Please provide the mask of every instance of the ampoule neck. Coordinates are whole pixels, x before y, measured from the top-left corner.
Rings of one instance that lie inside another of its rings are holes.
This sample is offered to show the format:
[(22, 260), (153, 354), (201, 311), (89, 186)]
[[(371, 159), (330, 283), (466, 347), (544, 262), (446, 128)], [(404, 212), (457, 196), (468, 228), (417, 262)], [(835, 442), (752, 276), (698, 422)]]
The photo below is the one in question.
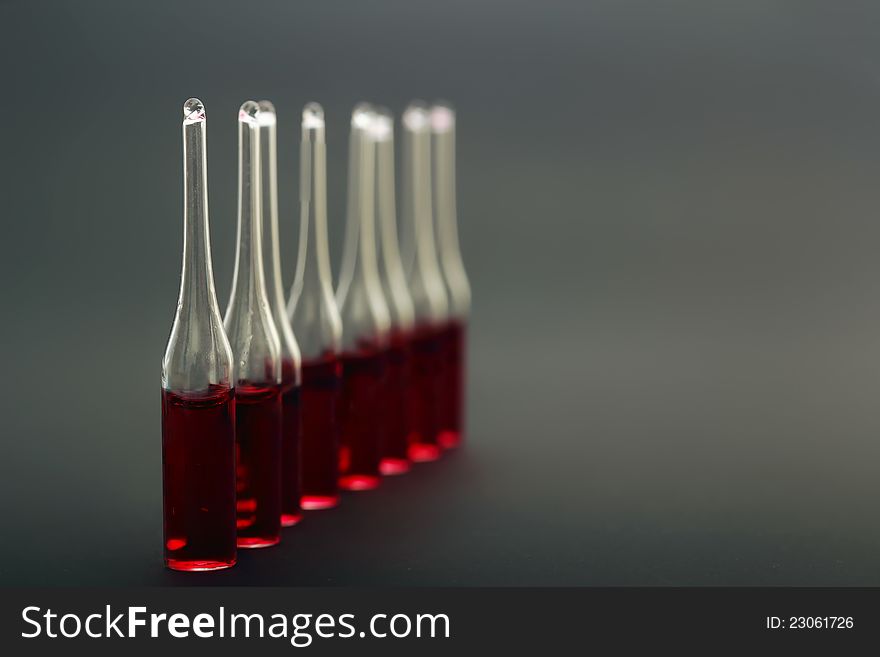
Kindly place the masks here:
[(332, 275), (330, 267), (326, 206), (326, 148), (324, 134), (323, 111), (307, 106), (304, 114), (300, 155), (300, 237), (295, 284), (307, 285), (332, 292)]
[(284, 384), (299, 383), (301, 358), (299, 348), (287, 315), (282, 280), (279, 221), (277, 172), (277, 117), (274, 106), (270, 101), (264, 100), (259, 103), (258, 125), (260, 134), (262, 218), (262, 238), (266, 293), (280, 342)]
[(183, 258), (180, 294), (180, 301), (185, 303), (185, 309), (194, 311), (214, 308), (219, 313), (213, 279), (208, 216), (206, 146), (206, 126), (202, 109), (200, 119), (186, 118), (183, 125), (184, 157), (184, 225)]
[(342, 326), (332, 287), (327, 230), (326, 201), (326, 154), (323, 111), (317, 103), (311, 103), (304, 108), (300, 152), (300, 232), (296, 272), (287, 309), (304, 361), (338, 353), (340, 349)]
[(237, 372), (237, 382), (264, 383), (281, 383), (280, 342), (271, 314), (265, 286), (262, 252), (262, 200), (260, 146), (257, 121), (259, 109), (257, 103), (248, 100), (242, 107), (239, 114), (239, 198), (236, 257), (231, 294), (224, 321), (234, 355)]
[(444, 102), (433, 106), (431, 110), (432, 143), (433, 161), (433, 187), (434, 213), (436, 218), (440, 263), (443, 275), (446, 282), (450, 303), (450, 315), (464, 320), (470, 312), (471, 292), (470, 285), (461, 253), (458, 232), (458, 226), (456, 190), (456, 116), (454, 110)]
[(348, 197), (345, 242), (337, 299), (343, 318), (343, 339), (347, 345), (367, 338), (376, 341), (384, 341), (390, 322), (378, 272), (375, 232), (375, 145), (371, 129), (375, 116), (373, 110), (365, 105), (360, 105), (353, 112), (350, 137)]
[(184, 215), (183, 252), (180, 289), (174, 321), (163, 361), (162, 372), (162, 388), (184, 392), (203, 392), (217, 386), (232, 386), (232, 356), (229, 342), (224, 330), (215, 291), (211, 257), (207, 191), (206, 124), (204, 105), (193, 97), (184, 104), (182, 129), (183, 145)]
[(410, 281), (410, 289), (413, 299), (417, 323), (446, 321), (448, 313), (448, 302), (445, 284), (440, 269), (434, 233), (434, 222), (432, 202), (431, 143), (428, 110), (422, 103), (416, 103), (407, 108), (403, 116), (405, 167), (405, 210), (406, 214), (409, 262), (407, 271)]
[(379, 226), (378, 252), (380, 252), (379, 269), (383, 289), (389, 307), (392, 329), (407, 331), (412, 328), (414, 320), (414, 312), (401, 257), (398, 237), (394, 161), (394, 124), (390, 113), (386, 110), (379, 112), (374, 127), (376, 146), (376, 215)]
[(235, 268), (233, 275), (232, 293), (226, 315), (234, 312), (238, 308), (257, 308), (266, 305), (266, 288), (263, 265), (261, 216), (262, 212), (260, 158), (260, 143), (255, 129), (248, 121), (239, 119), (239, 164), (238, 177), (239, 195)]

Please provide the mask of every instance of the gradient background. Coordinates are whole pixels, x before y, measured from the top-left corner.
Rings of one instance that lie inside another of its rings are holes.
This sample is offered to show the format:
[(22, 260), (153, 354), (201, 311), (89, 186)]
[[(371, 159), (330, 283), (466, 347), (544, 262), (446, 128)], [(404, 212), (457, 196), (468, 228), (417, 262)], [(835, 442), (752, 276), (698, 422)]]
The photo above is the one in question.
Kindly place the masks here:
[[(0, 584), (656, 585), (880, 585), (880, 413), (880, 193), (880, 6), (866, 2), (474, 2), (142, 2), (0, 3), (0, 66), (2, 70), (2, 412)], [(461, 240), (474, 291), (470, 371), (470, 441), (465, 451), (305, 520), (278, 549), (243, 554), (239, 568), (203, 577), (165, 572), (161, 563), (160, 364), (178, 293), (182, 231), (180, 104), (192, 95), (206, 102), (213, 250), (218, 296), (225, 309), (234, 257), (237, 106), (245, 99), (271, 98), (278, 109), (285, 282), (292, 279), (298, 214), (298, 120), (303, 103), (320, 100), (327, 113), (332, 256), (338, 264), (342, 231), (348, 114), (355, 102), (368, 99), (399, 111), (413, 97), (452, 99), (459, 111), (459, 203)]]

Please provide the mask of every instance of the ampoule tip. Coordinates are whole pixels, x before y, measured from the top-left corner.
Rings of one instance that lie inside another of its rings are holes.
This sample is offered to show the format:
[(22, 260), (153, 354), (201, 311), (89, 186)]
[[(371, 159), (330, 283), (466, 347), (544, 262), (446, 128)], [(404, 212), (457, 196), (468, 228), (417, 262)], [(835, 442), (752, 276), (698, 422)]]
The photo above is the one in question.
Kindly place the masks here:
[(260, 108), (258, 103), (249, 99), (243, 103), (240, 108), (238, 120), (241, 122), (252, 123), (257, 121), (260, 113)]
[(184, 124), (190, 124), (205, 121), (205, 111), (204, 104), (197, 98), (190, 98), (184, 103), (183, 108)]
[(276, 113), (275, 108), (272, 102), (268, 100), (262, 100), (258, 102), (259, 109), (258, 120), (261, 125), (272, 125), (276, 123)]
[(447, 132), (454, 128), (455, 124), (455, 112), (448, 104), (435, 104), (431, 110), (431, 123), (433, 132), (443, 133)]
[(390, 113), (386, 110), (380, 108), (374, 116), (371, 126), (371, 132), (373, 139), (379, 142), (389, 141), (393, 135), (393, 119)]
[(405, 126), (410, 130), (416, 132), (420, 132), (426, 130), (429, 124), (429, 118), (426, 106), (422, 101), (414, 101), (404, 111), (402, 119)]
[(367, 129), (371, 125), (375, 112), (370, 104), (362, 102), (356, 105), (352, 113), (351, 123), (353, 127), (361, 129)]
[(324, 127), (324, 113), (320, 104), (314, 102), (310, 102), (304, 108), (302, 118), (302, 127), (306, 129), (318, 129)]

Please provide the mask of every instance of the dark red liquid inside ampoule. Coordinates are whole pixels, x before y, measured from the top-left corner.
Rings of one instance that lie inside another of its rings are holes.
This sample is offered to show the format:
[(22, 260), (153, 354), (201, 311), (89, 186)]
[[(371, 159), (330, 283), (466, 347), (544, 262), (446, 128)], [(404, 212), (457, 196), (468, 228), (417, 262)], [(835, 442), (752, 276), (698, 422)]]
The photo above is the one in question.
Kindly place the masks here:
[(383, 408), (386, 361), (386, 351), (371, 344), (343, 354), (342, 361), (343, 382), (342, 403), (340, 414), (339, 484), (342, 489), (356, 491), (376, 488), (381, 483), (380, 468), (384, 428)]
[(461, 444), (464, 430), (465, 351), (466, 327), (462, 320), (451, 320), (443, 330), (443, 352), (444, 368), (443, 372), (444, 382), (441, 401), (440, 431), (438, 441), (442, 447), (449, 449), (457, 447)]
[(384, 437), (380, 470), (383, 475), (392, 475), (406, 473), (410, 468), (409, 451), (408, 396), (410, 357), (410, 347), (408, 336), (400, 331), (393, 331), (390, 338), (390, 344), (387, 351), (386, 372), (383, 399), (381, 403), (384, 423)]
[(442, 408), (441, 397), (443, 388), (444, 358), (442, 329), (434, 326), (427, 325), (415, 328), (410, 339), (411, 354), (410, 363), (410, 373), (411, 379), (408, 411), (410, 424), (409, 441), (409, 456), (412, 461), (421, 462), (436, 460), (442, 452), (438, 441), (440, 429), (440, 419)]
[(162, 398), (164, 536), (164, 555), (166, 566), (176, 570), (195, 571), (214, 570), (233, 566), (236, 561), (235, 460), (235, 406), (232, 389), (218, 386), (201, 393), (178, 393), (163, 389)]
[(338, 469), (339, 427), (337, 417), (341, 387), (341, 363), (334, 354), (328, 354), (319, 358), (306, 360), (302, 364), (301, 407), (301, 463), (302, 509), (315, 510), (331, 508), (339, 504)]
[(281, 525), (287, 528), (298, 523), (302, 518), (301, 500), (300, 449), (301, 416), (300, 397), (300, 388), (296, 381), (295, 365), (292, 361), (284, 360), (282, 369), (284, 385), (282, 387), (282, 491)]
[(236, 408), (236, 474), (238, 546), (246, 548), (266, 547), (277, 544), (280, 540), (281, 516), (281, 443), (282, 411), (280, 386), (260, 386), (240, 385), (235, 388)]

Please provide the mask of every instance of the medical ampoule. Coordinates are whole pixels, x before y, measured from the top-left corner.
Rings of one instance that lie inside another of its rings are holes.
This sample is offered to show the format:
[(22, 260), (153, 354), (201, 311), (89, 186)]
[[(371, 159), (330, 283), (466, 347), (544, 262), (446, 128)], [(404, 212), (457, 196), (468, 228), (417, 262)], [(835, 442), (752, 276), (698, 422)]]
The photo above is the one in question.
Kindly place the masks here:
[(301, 441), (302, 507), (307, 510), (332, 508), (339, 503), (338, 470), (339, 429), (337, 416), (341, 386), (341, 364), (339, 358), (341, 342), (341, 321), (332, 288), (327, 231), (326, 198), (326, 153), (323, 109), (317, 103), (310, 103), (303, 110), (300, 161), (300, 230), (297, 266), (288, 306), (288, 314), (302, 354), (302, 378), (301, 393), (302, 415)]
[(410, 292), (413, 302), (415, 322), (410, 341), (411, 349), (410, 419), (409, 454), (412, 461), (430, 461), (439, 457), (441, 449), (438, 442), (440, 427), (439, 420), (444, 379), (443, 334), (448, 308), (445, 286), (439, 266), (434, 235), (434, 226), (431, 195), (431, 140), (429, 111), (423, 103), (414, 102), (404, 111), (402, 123), (404, 130), (404, 223), (407, 253), (405, 260)]
[(408, 447), (409, 426), (408, 419), (408, 398), (410, 358), (409, 338), (414, 325), (414, 312), (399, 250), (395, 195), (393, 118), (388, 110), (377, 108), (371, 131), (376, 151), (376, 211), (379, 230), (380, 278), (390, 317), (389, 346), (387, 352), (385, 391), (383, 407), (384, 438), (380, 468), (383, 475), (402, 474), (410, 470)]
[(301, 407), (300, 403), (301, 363), (300, 352), (287, 315), (282, 282), (278, 209), (277, 166), (277, 116), (273, 104), (265, 100), (260, 102), (258, 116), (260, 135), (263, 235), (262, 241), (266, 291), (272, 315), (281, 346), (282, 395), (282, 481), (281, 522), (284, 527), (294, 526), (302, 519), (300, 475), (300, 449)]
[(377, 487), (381, 480), (380, 465), (384, 432), (383, 403), (388, 340), (389, 316), (378, 273), (374, 220), (375, 172), (374, 142), (371, 131), (374, 114), (371, 108), (361, 103), (353, 112), (350, 131), (347, 212), (343, 258), (337, 294), (337, 300), (342, 320), (342, 357), (343, 385), (339, 458), (340, 468), (340, 487), (346, 490), (367, 490)]
[(201, 102), (193, 97), (183, 106), (184, 204), (184, 234), (181, 282), (176, 313), (162, 364), (163, 501), (164, 511), (164, 560), (169, 568), (188, 571), (213, 570), (231, 567), (236, 561), (235, 467), (235, 406), (232, 380), (233, 358), (220, 315), (214, 285), (210, 247), (207, 194), (205, 110)]
[(236, 474), (238, 546), (249, 548), (269, 547), (280, 542), (281, 512), (281, 433), (282, 423), (281, 388), (281, 349), (266, 293), (262, 255), (262, 201), (259, 120), (259, 108), (256, 102), (246, 101), (239, 110), (239, 197), (236, 259), (231, 292), (224, 323), (233, 353), (236, 408)]
[(466, 370), (466, 335), (471, 302), (471, 291), (460, 250), (457, 225), (456, 198), (455, 113), (449, 104), (439, 103), (431, 108), (434, 213), (439, 244), (440, 263), (449, 299), (449, 308), (443, 343), (445, 364), (444, 375), (445, 379), (441, 402), (439, 443), (445, 448), (457, 448), (464, 436), (464, 414)]

